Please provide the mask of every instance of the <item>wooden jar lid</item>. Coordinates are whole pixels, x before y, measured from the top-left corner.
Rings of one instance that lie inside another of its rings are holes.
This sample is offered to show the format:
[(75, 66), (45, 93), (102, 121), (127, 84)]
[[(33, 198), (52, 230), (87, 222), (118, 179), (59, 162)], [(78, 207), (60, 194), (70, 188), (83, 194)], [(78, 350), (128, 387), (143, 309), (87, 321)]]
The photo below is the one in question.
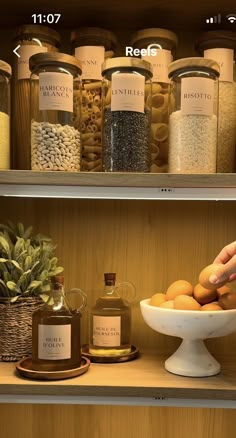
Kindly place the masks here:
[(210, 59), (199, 57), (190, 57), (188, 58), (183, 58), (175, 61), (170, 64), (168, 68), (168, 74), (170, 78), (173, 74), (173, 73), (178, 71), (179, 70), (191, 68), (198, 69), (209, 69), (213, 71), (218, 77), (220, 73), (220, 68), (219, 64), (215, 61)]

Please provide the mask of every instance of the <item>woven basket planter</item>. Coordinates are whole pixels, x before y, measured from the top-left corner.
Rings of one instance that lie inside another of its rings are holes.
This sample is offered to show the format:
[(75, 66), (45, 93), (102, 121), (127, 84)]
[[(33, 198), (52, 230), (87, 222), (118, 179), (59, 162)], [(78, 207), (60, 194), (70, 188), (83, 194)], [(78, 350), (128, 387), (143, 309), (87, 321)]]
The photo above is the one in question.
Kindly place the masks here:
[(44, 303), (40, 298), (20, 298), (14, 303), (10, 303), (9, 299), (0, 298), (0, 361), (16, 361), (26, 356), (31, 356), (32, 352), (32, 315), (34, 311), (41, 307)]

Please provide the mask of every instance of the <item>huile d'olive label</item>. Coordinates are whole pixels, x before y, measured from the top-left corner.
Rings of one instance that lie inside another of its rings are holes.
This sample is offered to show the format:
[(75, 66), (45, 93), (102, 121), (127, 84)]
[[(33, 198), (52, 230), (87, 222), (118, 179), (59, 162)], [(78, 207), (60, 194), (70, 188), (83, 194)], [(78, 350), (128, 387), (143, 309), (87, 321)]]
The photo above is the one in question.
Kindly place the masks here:
[(48, 360), (54, 360), (71, 359), (71, 324), (59, 325), (46, 325), (38, 324), (38, 358)]
[(62, 111), (73, 112), (73, 75), (56, 72), (51, 73), (49, 72), (43, 72), (39, 74), (39, 110), (57, 110)]
[(143, 75), (139, 75), (132, 73), (121, 73), (112, 75), (111, 96), (111, 111), (132, 111), (137, 112), (144, 113), (145, 91), (145, 78)]
[(188, 78), (183, 78), (181, 82), (181, 111), (183, 115), (205, 115), (212, 116), (214, 109), (214, 99), (215, 81), (211, 79), (207, 78), (195, 77), (190, 77)]

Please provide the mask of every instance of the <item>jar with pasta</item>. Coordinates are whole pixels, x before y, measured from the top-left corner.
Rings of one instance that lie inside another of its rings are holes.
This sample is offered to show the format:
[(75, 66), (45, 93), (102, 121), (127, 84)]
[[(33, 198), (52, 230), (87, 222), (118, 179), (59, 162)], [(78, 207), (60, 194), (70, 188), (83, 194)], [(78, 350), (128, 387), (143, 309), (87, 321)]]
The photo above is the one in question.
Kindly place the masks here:
[[(102, 170), (102, 144), (101, 140), (102, 122), (101, 107), (102, 85), (101, 67), (104, 60), (113, 57), (116, 46), (116, 38), (114, 34), (108, 30), (91, 27), (83, 27), (76, 30), (71, 33), (71, 40), (73, 53), (82, 63), (82, 105), (81, 124), (82, 146), (82, 153), (81, 170), (97, 172)], [(79, 111), (75, 122), (80, 124)], [(75, 94), (75, 105), (77, 105), (77, 98)]]
[(30, 115), (30, 79), (29, 58), (36, 53), (47, 52), (53, 52), (57, 51), (60, 43), (60, 36), (55, 30), (41, 25), (23, 25), (17, 29), (14, 40), (14, 48), (18, 45), (20, 46), (18, 50), (20, 57), (15, 56), (15, 65), (13, 83), (13, 114), (12, 133), (14, 150), (13, 151), (13, 167), (19, 169), (30, 169), (30, 126), (31, 122)]
[(0, 169), (10, 169), (10, 82), (11, 74), (12, 70), (10, 65), (3, 61), (0, 61)]
[(175, 53), (178, 40), (176, 34), (169, 30), (158, 28), (150, 28), (138, 31), (132, 36), (131, 43), (134, 49), (139, 49), (142, 59), (150, 62), (153, 68), (152, 91), (152, 96), (150, 96), (152, 103), (151, 144), (151, 162), (150, 171), (156, 173), (168, 172), (168, 149), (169, 145), (168, 134), (168, 88), (169, 84), (168, 71), (168, 66), (175, 58)]
[(219, 100), (218, 123), (218, 135), (217, 158), (217, 173), (229, 173), (234, 172), (235, 166), (236, 119), (236, 99), (235, 90), (236, 84), (234, 80), (234, 54), (236, 50), (236, 32), (218, 30), (220, 31), (212, 31), (204, 33), (198, 40), (196, 43), (197, 50), (206, 58), (214, 59), (220, 65), (219, 88)]
[(80, 132), (78, 128), (74, 123), (74, 93), (81, 93), (81, 85), (80, 76), (82, 71), (81, 64), (76, 58), (66, 54), (60, 53), (40, 53), (30, 57), (31, 83), (31, 164), (32, 170), (49, 171), (67, 171), (74, 172), (80, 170)]

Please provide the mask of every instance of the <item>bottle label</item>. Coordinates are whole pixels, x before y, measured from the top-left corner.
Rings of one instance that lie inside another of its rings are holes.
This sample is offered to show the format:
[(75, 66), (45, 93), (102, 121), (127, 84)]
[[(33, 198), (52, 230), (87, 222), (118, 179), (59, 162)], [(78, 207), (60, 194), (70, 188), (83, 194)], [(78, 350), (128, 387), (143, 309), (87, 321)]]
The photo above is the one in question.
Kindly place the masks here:
[[(173, 57), (171, 53), (171, 51), (163, 49), (156, 49), (156, 53), (158, 53), (154, 56), (144, 56), (141, 58), (152, 64), (153, 70), (153, 75), (152, 82), (158, 82), (169, 83), (170, 81), (168, 77), (168, 68), (169, 64), (173, 61)], [(153, 44), (153, 47), (155, 47), (155, 44)]]
[(102, 64), (105, 58), (105, 48), (102, 46), (83, 46), (75, 48), (75, 57), (82, 62), (82, 79), (86, 80), (102, 80), (101, 69)]
[(204, 51), (204, 57), (206, 58), (215, 60), (220, 66), (220, 75), (219, 79), (220, 81), (224, 81), (233, 82), (233, 71), (234, 51), (233, 49), (223, 48), (212, 48), (214, 49), (209, 49)]
[(29, 58), (35, 54), (44, 52), (48, 52), (47, 47), (30, 45), (23, 45), (17, 50), (18, 54), (19, 52), (20, 58), (17, 58), (18, 67), (17, 72), (17, 78), (18, 80), (25, 79), (29, 79), (31, 74), (29, 67)]
[(39, 110), (56, 110), (65, 111), (73, 113), (73, 77), (72, 75), (56, 72), (51, 73), (47, 72), (43, 72), (39, 74)]
[(48, 360), (54, 360), (71, 359), (71, 324), (61, 325), (43, 325), (39, 324), (38, 329), (38, 358)]
[(139, 75), (132, 73), (121, 73), (112, 75), (111, 98), (111, 111), (132, 111), (142, 113), (144, 113), (145, 86), (145, 78), (143, 75)]
[(214, 108), (214, 98), (215, 82), (211, 79), (207, 78), (193, 77), (183, 78), (181, 84), (181, 111), (183, 115), (205, 115), (212, 116)]
[(103, 347), (111, 347), (120, 346), (121, 340), (121, 316), (111, 317), (93, 316), (93, 345)]

